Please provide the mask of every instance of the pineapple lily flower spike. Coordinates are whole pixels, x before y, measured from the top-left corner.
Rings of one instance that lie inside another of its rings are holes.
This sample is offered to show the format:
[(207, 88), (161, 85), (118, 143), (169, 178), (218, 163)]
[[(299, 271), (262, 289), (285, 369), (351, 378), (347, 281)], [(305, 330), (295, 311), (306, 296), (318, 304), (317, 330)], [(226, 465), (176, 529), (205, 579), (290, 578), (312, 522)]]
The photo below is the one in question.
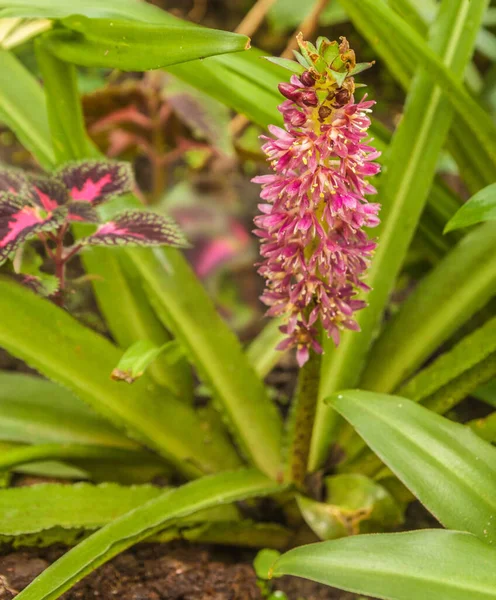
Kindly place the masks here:
[(353, 314), (366, 306), (365, 301), (356, 297), (360, 292), (370, 290), (363, 280), (376, 245), (363, 228), (378, 226), (379, 204), (366, 202), (365, 195), (377, 193), (367, 178), (378, 173), (379, 165), (373, 161), (381, 154), (368, 144), (367, 133), (370, 123), (369, 114), (374, 103), (363, 98), (357, 103), (354, 98), (355, 84), (354, 75), (370, 67), (373, 63), (355, 63), (355, 54), (344, 37), (339, 44), (322, 37), (317, 40), (317, 47), (302, 40), (301, 34), (297, 37), (301, 53), (295, 53), (298, 63), (281, 59), (269, 59), (293, 71), (290, 82), (279, 84), (279, 90), (286, 99), (278, 108), (284, 118), (284, 129), (271, 125), (269, 130), (273, 137), (261, 136), (266, 141), (263, 148), (273, 170), (272, 174), (255, 177), (252, 181), (262, 184), (260, 214), (255, 219), (255, 234), (261, 238), (261, 253), (263, 260), (258, 271), (266, 279), (266, 288), (261, 298), (268, 307), (267, 316), (285, 318), (280, 330), (287, 336), (277, 348), (283, 350), (296, 347), (298, 364), (302, 366), (308, 359), (310, 350), (321, 353), (320, 328), (338, 345), (342, 328), (360, 330)]

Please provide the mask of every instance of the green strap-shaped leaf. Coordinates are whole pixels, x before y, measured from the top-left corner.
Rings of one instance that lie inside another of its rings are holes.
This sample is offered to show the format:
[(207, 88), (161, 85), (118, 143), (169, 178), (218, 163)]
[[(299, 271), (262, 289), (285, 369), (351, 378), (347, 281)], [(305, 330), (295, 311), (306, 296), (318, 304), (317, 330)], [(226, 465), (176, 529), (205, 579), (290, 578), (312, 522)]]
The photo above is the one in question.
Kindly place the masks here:
[(249, 48), (249, 38), (238, 34), (190, 25), (160, 25), (122, 21), (118, 19), (92, 19), (82, 16), (66, 17), (62, 22), (67, 29), (54, 29), (42, 35), (43, 44), (46, 49), (62, 60), (87, 67), (98, 67), (117, 68), (127, 71), (144, 71), (224, 53), (241, 51)]
[[(325, 459), (336, 425), (336, 417), (324, 402), (325, 397), (333, 391), (356, 385), (368, 351), (413, 236), (434, 177), (438, 157), (451, 123), (453, 112), (447, 103), (438, 79), (433, 79), (433, 69), (420, 69), (411, 86), (403, 117), (393, 137), (384, 168), (378, 199), (382, 204), (381, 215), (382, 222), (377, 231), (379, 242), (366, 282), (372, 289), (367, 298), (369, 306), (359, 314), (358, 321), (362, 331), (359, 335), (350, 331), (343, 334), (341, 344), (337, 349), (330, 340), (326, 342), (322, 366), (322, 375), (309, 470), (315, 470)], [(465, 68), (472, 54), (476, 35), (486, 7), (486, 0), (443, 0), (429, 43), (432, 49), (429, 54), (452, 70), (458, 80), (462, 79)], [(375, 5), (380, 14), (395, 14), (380, 1)], [(364, 0), (360, 7), (368, 6), (368, 0)], [(406, 26), (400, 18), (402, 29)]]
[[(465, 236), (458, 244), (421, 282), (415, 290), (401, 306), (400, 310), (388, 324), (374, 345), (360, 385), (367, 389), (388, 392), (395, 389), (444, 341), (451, 335), (493, 296), (496, 290), (496, 223), (488, 222)], [(387, 355), (387, 366), (383, 362)]]
[(19, 600), (53, 600), (97, 567), (127, 548), (166, 527), (169, 523), (203, 509), (245, 499), (251, 497), (272, 494), (281, 490), (281, 486), (274, 483), (255, 470), (242, 470), (237, 472), (230, 472), (204, 478), (167, 492), (117, 519), (107, 525), (82, 542), (52, 565), (22, 592), (18, 596)]
[(357, 390), (345, 391), (331, 397), (330, 401), (334, 408), (347, 419), (370, 447), (436, 517), (446, 527), (470, 532), (491, 543), (496, 540), (496, 449), (478, 437), (467, 427), (450, 421), (407, 399)]
[(409, 398), (415, 401), (420, 401), (431, 396), (450, 382), (475, 366), (496, 351), (496, 318), (493, 318), (474, 332), (464, 338), (449, 351), (443, 354), (398, 390), (399, 395)]
[(50, 132), (46, 115), (46, 104), (45, 97), (38, 82), (10, 52), (0, 49), (0, 119), (11, 127), (25, 147), (34, 153), (41, 165), (45, 167), (51, 166), (54, 161), (54, 155), (50, 138)]
[(41, 378), (23, 374), (2, 372), (0, 376), (0, 440), (33, 444), (56, 443), (75, 443), (133, 449), (138, 446), (123, 435), (108, 422), (100, 417), (77, 397), (66, 388)]
[(15, 536), (37, 532), (56, 527), (72, 529), (95, 529), (100, 527), (153, 498), (164, 493), (163, 489), (151, 485), (131, 486), (123, 486), (112, 483), (105, 483), (97, 486), (85, 483), (79, 483), (74, 485), (46, 484), (8, 489), (0, 492), (0, 536)]
[(0, 325), (0, 345), (32, 366), (45, 375), (63, 384), (118, 426), (127, 430), (131, 436), (152, 447), (184, 473), (193, 476), (240, 464), (231, 445), (219, 432), (206, 431), (193, 409), (180, 402), (164, 390), (160, 390), (145, 376), (132, 387), (110, 380), (109, 374), (119, 359), (120, 351), (107, 340), (80, 324), (67, 313), (23, 287), (7, 280), (0, 280), (0, 313), (9, 314), (9, 321), (3, 319)]
[(359, 594), (365, 594), (389, 600), (493, 600), (496, 596), (496, 550), (470, 534), (453, 531), (428, 530), (395, 534), (363, 535), (305, 546), (291, 550), (277, 560), (272, 571), (274, 576), (291, 575), (305, 578)]
[(447, 224), (445, 230), (447, 232), (457, 229), (470, 226), (488, 220), (496, 220), (496, 182), (481, 190), (463, 205)]

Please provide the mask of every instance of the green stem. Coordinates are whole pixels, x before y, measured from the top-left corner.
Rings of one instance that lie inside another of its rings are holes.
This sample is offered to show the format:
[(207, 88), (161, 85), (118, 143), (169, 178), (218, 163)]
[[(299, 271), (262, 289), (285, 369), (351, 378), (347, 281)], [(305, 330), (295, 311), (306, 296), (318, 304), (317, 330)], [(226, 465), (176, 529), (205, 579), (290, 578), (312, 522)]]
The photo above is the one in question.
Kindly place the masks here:
[(311, 440), (316, 411), (320, 377), (321, 356), (311, 350), (309, 359), (301, 369), (298, 380), (298, 384), (293, 407), (294, 420), (291, 438), (288, 464), (289, 468), (289, 478), (299, 487), (304, 487), (310, 450)]

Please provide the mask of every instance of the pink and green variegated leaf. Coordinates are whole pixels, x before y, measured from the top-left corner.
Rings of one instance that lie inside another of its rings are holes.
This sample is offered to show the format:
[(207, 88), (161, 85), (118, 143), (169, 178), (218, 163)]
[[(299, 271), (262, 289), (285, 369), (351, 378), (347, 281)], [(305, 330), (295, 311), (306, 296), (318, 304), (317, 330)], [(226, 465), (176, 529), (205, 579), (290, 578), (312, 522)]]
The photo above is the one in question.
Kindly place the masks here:
[(134, 179), (131, 167), (128, 163), (112, 161), (89, 160), (87, 161), (70, 163), (61, 168), (55, 175), (66, 185), (72, 201), (83, 201), (94, 205), (98, 205), (114, 196), (120, 195), (132, 191), (134, 184)]
[(100, 218), (97, 212), (93, 206), (87, 202), (81, 201), (75, 201), (71, 202), (67, 205), (68, 213), (68, 220), (71, 221), (83, 222), (92, 223), (100, 223)]
[(42, 277), (20, 273), (13, 273), (9, 275), (18, 282), (32, 290), (34, 292), (44, 297), (49, 297), (54, 295), (59, 289), (59, 281), (57, 277), (49, 275), (45, 275)]
[(20, 246), (25, 241), (43, 232), (56, 230), (64, 220), (66, 215), (66, 208), (60, 208), (50, 214), (38, 207), (28, 204), (26, 200), (9, 193), (1, 193), (0, 198), (0, 264), (6, 261), (10, 254)]
[(173, 220), (151, 212), (131, 210), (119, 214), (114, 220), (110, 221), (99, 227), (95, 233), (81, 241), (86, 244), (93, 245), (122, 245), (186, 247), (189, 245), (181, 230)]
[(27, 178), (23, 171), (19, 169), (10, 167), (0, 164), (0, 192), (8, 192), (17, 196), (27, 189), (28, 185)]
[(69, 195), (65, 186), (58, 180), (52, 177), (40, 176), (29, 176), (29, 196), (33, 205), (37, 205), (44, 210), (49, 213), (66, 204), (69, 199)]

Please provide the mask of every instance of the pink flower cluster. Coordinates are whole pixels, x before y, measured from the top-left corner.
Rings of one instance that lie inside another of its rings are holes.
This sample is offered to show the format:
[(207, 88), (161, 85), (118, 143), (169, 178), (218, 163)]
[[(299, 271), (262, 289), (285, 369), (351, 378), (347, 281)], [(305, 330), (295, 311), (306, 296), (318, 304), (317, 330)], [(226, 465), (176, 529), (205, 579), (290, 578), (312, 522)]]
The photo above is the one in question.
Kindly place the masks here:
[(379, 171), (379, 165), (373, 162), (380, 154), (366, 142), (370, 121), (368, 116), (374, 103), (364, 98), (356, 103), (353, 96), (354, 85), (347, 79), (341, 87), (334, 82), (328, 95), (319, 94), (319, 86), (315, 76), (308, 70), (299, 76), (293, 75), (289, 83), (280, 83), (279, 90), (287, 99), (278, 107), (284, 118), (285, 128), (268, 126), (273, 138), (262, 136), (266, 141), (263, 147), (274, 173), (254, 178), (254, 182), (262, 184), (261, 198), (265, 201), (258, 206), (262, 214), (255, 218), (256, 233), (261, 239), (261, 253), (263, 260), (258, 271), (266, 280), (266, 289), (260, 299), (269, 307), (267, 315), (286, 318), (281, 330), (288, 337), (278, 346), (280, 350), (296, 347), (298, 364), (302, 366), (308, 359), (310, 348), (321, 354), (319, 324), (338, 346), (341, 329), (360, 330), (353, 314), (367, 304), (357, 297), (360, 291), (369, 289), (363, 278), (376, 245), (375, 241), (369, 238), (364, 228), (378, 225), (379, 204), (366, 202), (365, 195), (377, 193), (375, 189), (366, 179)]

